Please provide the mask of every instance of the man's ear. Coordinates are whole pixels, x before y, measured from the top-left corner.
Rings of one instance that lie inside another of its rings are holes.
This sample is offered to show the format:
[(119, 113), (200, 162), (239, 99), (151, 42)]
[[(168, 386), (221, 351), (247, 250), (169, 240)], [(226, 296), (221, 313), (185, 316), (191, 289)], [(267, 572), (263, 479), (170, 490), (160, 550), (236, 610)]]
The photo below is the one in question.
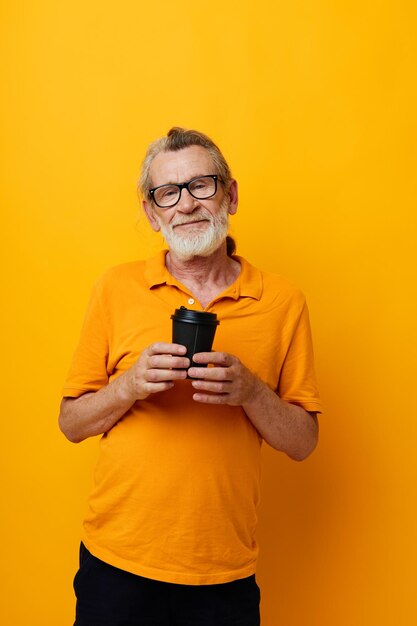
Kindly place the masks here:
[(229, 200), (229, 206), (228, 213), (233, 216), (237, 211), (238, 205), (238, 184), (236, 180), (232, 179), (230, 183), (228, 192)]
[(153, 230), (156, 232), (160, 231), (160, 226), (155, 214), (153, 207), (151, 203), (146, 201), (147, 200), (143, 200), (142, 203), (143, 208), (149, 222)]

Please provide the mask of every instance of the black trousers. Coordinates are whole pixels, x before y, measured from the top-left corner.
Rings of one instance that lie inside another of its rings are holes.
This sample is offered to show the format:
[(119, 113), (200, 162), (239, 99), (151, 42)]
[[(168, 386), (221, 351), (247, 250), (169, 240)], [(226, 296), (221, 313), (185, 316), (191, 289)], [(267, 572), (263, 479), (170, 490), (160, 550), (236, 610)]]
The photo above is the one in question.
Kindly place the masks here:
[(74, 589), (77, 597), (75, 626), (260, 626), (259, 606), (260, 600), (260, 593), (255, 579), (255, 575), (228, 583), (196, 586), (162, 582), (138, 576), (112, 566), (94, 557), (82, 543), (80, 549), (80, 567), (74, 579)]

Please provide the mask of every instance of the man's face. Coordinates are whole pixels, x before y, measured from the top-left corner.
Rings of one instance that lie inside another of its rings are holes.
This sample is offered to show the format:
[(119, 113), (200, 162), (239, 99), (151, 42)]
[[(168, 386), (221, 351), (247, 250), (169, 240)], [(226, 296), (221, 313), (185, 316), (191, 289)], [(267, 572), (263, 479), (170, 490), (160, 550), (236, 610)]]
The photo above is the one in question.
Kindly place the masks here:
[[(172, 208), (160, 208), (155, 203), (143, 201), (144, 208), (152, 227), (156, 231), (161, 231), (170, 249), (182, 259), (187, 260), (195, 256), (207, 256), (213, 252), (222, 244), (226, 237), (228, 229), (228, 215), (236, 212), (237, 206), (237, 183), (233, 180), (227, 195), (222, 184), (218, 182), (216, 194), (211, 198), (203, 200), (194, 198), (186, 189), (182, 189), (180, 201)], [(151, 166), (150, 173), (153, 187), (173, 183), (183, 183), (198, 177), (216, 173), (211, 157), (207, 150), (199, 146), (193, 146), (176, 152), (159, 153), (154, 159)]]

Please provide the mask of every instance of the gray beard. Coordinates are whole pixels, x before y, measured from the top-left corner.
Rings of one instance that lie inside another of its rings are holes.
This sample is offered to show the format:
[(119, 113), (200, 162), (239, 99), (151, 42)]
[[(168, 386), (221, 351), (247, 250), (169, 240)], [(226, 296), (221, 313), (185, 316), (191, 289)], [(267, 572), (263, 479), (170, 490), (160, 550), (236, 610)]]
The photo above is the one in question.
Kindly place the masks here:
[[(156, 215), (163, 236), (170, 250), (179, 258), (184, 261), (189, 260), (196, 256), (206, 257), (211, 255), (226, 239), (229, 225), (228, 214), (229, 200), (225, 199), (221, 205), (219, 213), (214, 216), (204, 209), (198, 209), (191, 215), (185, 215), (181, 217), (177, 217), (172, 224), (166, 225), (162, 224), (161, 220)], [(175, 225), (189, 222), (193, 220), (202, 218), (208, 220), (209, 224), (203, 231), (190, 227), (190, 231), (185, 234), (178, 234), (175, 230)]]

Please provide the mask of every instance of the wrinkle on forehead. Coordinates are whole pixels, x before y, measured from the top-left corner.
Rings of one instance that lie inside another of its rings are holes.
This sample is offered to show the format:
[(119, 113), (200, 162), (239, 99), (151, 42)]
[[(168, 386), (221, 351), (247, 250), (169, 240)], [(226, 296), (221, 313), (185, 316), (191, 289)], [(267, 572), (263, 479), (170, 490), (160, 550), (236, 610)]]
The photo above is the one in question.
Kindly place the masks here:
[(157, 155), (152, 162), (150, 169), (151, 180), (154, 187), (165, 184), (186, 182), (196, 177), (216, 173), (212, 159), (208, 151), (204, 148), (200, 146), (192, 146), (175, 152), (162, 152)]

